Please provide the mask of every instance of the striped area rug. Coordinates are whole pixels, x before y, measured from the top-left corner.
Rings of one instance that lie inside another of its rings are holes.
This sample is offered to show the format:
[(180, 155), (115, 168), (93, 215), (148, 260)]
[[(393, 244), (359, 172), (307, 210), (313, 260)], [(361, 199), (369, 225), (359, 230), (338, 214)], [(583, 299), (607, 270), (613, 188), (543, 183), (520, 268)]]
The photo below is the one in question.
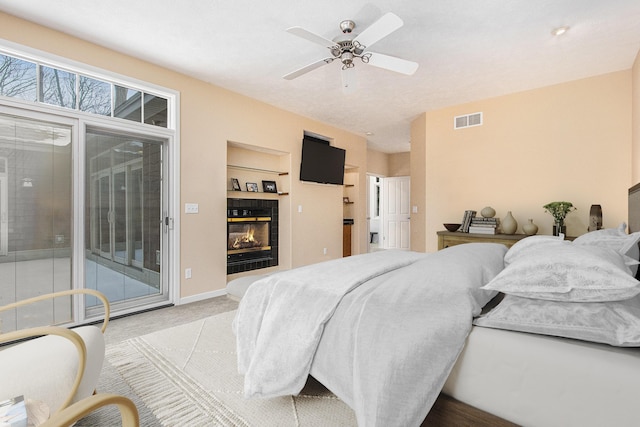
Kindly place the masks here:
[(299, 396), (290, 396), (271, 399), (244, 399), (242, 391), (244, 378), (237, 373), (235, 346), (235, 337), (231, 330), (231, 323), (236, 311), (232, 311), (131, 339), (107, 348), (107, 359), (121, 375), (135, 393), (153, 413), (162, 426), (275, 426), (279, 427), (294, 426), (357, 426), (355, 415), (349, 407), (315, 381), (310, 381)]

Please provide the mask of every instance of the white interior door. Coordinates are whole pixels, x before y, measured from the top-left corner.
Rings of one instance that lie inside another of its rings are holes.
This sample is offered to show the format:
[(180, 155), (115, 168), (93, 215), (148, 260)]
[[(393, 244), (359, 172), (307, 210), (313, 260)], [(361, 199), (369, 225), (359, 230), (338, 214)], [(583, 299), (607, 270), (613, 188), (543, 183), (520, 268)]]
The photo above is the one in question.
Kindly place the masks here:
[(410, 177), (393, 177), (391, 178), (383, 178), (382, 183), (382, 199), (383, 203), (382, 218), (383, 238), (382, 245), (384, 249), (391, 249), (410, 250)]

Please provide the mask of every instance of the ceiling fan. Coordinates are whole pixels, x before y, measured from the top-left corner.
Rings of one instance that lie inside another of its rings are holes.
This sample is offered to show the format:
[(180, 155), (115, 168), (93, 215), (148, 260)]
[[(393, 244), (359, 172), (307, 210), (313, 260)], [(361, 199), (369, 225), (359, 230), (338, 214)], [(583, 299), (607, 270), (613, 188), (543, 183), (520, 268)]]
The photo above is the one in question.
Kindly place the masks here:
[(342, 62), (342, 86), (345, 91), (349, 92), (355, 90), (355, 77), (353, 71), (355, 59), (360, 59), (363, 63), (411, 76), (418, 69), (418, 63), (391, 56), (366, 50), (377, 42), (402, 26), (404, 22), (395, 14), (388, 12), (359, 34), (352, 34), (356, 24), (351, 20), (345, 20), (340, 23), (342, 34), (331, 40), (325, 38), (300, 27), (292, 27), (286, 30), (290, 33), (325, 47), (329, 49), (330, 55), (325, 57), (283, 76), (284, 79), (291, 80), (336, 60)]

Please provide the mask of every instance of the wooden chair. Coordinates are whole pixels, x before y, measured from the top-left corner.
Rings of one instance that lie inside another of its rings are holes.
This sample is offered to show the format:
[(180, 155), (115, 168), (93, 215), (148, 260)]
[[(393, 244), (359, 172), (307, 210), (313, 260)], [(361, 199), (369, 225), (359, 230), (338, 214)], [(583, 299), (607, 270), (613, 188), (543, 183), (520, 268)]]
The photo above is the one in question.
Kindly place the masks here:
[(98, 393), (82, 400), (58, 412), (42, 424), (39, 427), (55, 427), (72, 426), (75, 422), (88, 415), (96, 409), (109, 405), (116, 405), (121, 415), (122, 427), (139, 427), (139, 417), (137, 409), (134, 403), (129, 399), (123, 396), (111, 394)]
[(79, 294), (92, 295), (99, 299), (104, 307), (105, 315), (101, 327), (90, 325), (70, 329), (58, 326), (43, 326), (14, 331), (0, 334), (0, 344), (18, 342), (12, 345), (6, 345), (0, 349), (0, 401), (22, 395), (27, 398), (46, 404), (52, 417), (75, 402), (82, 401), (94, 393), (103, 363), (105, 354), (104, 334), (109, 320), (110, 308), (107, 298), (100, 292), (89, 289), (78, 289), (52, 293), (23, 300), (0, 307), (0, 313), (45, 300)]

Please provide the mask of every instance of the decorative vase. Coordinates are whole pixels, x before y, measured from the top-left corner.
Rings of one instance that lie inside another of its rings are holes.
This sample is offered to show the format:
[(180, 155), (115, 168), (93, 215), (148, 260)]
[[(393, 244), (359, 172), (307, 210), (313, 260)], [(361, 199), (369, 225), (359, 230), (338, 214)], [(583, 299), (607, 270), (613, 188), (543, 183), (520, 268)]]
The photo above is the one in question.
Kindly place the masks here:
[(528, 222), (522, 227), (525, 234), (530, 236), (533, 235), (537, 234), (538, 230), (538, 225), (534, 224), (532, 219), (528, 219)]
[(507, 215), (505, 217), (501, 222), (501, 230), (503, 234), (511, 235), (515, 233), (517, 229), (518, 225), (516, 220), (515, 219), (512, 215), (511, 211), (508, 211)]
[(558, 236), (561, 234), (567, 235), (566, 234), (566, 226), (558, 223), (554, 223), (553, 228), (553, 234), (554, 236)]
[(492, 218), (495, 216), (496, 212), (492, 207), (488, 206), (481, 210), (481, 216), (485, 218)]
[(591, 205), (590, 212), (590, 217), (589, 222), (588, 231), (593, 231), (602, 229), (602, 210), (601, 205), (597, 205), (593, 204), (595, 205)]

